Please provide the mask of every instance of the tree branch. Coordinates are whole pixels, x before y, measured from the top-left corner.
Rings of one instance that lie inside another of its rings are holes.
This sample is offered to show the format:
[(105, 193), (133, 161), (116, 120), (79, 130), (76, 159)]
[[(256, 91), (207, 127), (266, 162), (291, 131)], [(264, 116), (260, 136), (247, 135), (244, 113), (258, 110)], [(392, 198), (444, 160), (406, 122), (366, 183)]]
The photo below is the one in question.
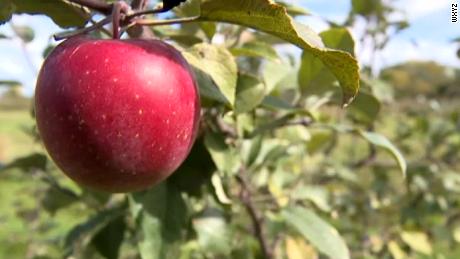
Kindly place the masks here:
[(250, 217), (253, 225), (255, 235), (258, 241), (263, 254), (264, 258), (271, 259), (273, 258), (273, 251), (268, 242), (263, 230), (263, 217), (259, 213), (255, 207), (252, 200), (252, 195), (249, 186), (247, 178), (247, 174), (246, 170), (243, 166), (238, 173), (237, 179), (241, 186), (240, 198)]
[[(127, 32), (131, 38), (139, 38), (150, 39), (155, 38), (155, 36), (151, 29), (147, 27), (140, 25), (135, 25), (129, 28), (128, 27)], [(146, 8), (148, 1), (149, 0), (133, 0), (131, 4), (131, 7), (133, 11), (141, 12)]]
[(194, 16), (194, 17), (181, 18), (164, 20), (160, 20), (144, 19), (140, 19), (136, 21), (136, 24), (142, 25), (155, 26), (164, 25), (168, 25), (180, 23), (188, 23), (197, 21), (199, 17), (198, 16)]

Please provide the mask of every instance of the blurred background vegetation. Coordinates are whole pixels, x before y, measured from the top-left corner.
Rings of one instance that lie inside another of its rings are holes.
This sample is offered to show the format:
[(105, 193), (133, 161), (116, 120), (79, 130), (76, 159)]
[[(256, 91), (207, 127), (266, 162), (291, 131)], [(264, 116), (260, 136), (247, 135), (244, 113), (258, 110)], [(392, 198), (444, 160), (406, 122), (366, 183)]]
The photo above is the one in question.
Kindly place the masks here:
[[(403, 179), (396, 164), (389, 154), (377, 151), (375, 147), (353, 134), (346, 134), (340, 131), (301, 125), (281, 129), (276, 132), (276, 138), (301, 142), (305, 149), (287, 154), (275, 164), (254, 173), (254, 181), (261, 195), (253, 198), (263, 201), (269, 192), (278, 207), (289, 202), (305, 204), (312, 208), (338, 230), (349, 247), (353, 258), (460, 258), (460, 69), (439, 64), (433, 61), (409, 61), (374, 72), (371, 66), (364, 66), (362, 74), (362, 92), (348, 109), (343, 109), (334, 104), (333, 98), (311, 110), (320, 123), (339, 125), (356, 125), (366, 130), (376, 130), (398, 147), (407, 162), (407, 177)], [(46, 157), (34, 125), (32, 105), (33, 100), (24, 94), (20, 83), (0, 77), (0, 109), (0, 166), (0, 221), (0, 258), (61, 258), (63, 242), (66, 248), (75, 233), (75, 226), (117, 198), (83, 189), (67, 179)], [(382, 51), (392, 36), (388, 31), (393, 25), (402, 30), (408, 25), (402, 21), (391, 23), (385, 19), (387, 13), (395, 11), (384, 1), (353, 1), (354, 8), (343, 26), (351, 25), (359, 16), (368, 22), (366, 37), (374, 40), (374, 52)], [(202, 252), (192, 241), (181, 246), (182, 258), (256, 258), (241, 250), (235, 251), (227, 247), (231, 242), (219, 222), (210, 222), (224, 238), (209, 235), (197, 221), (193, 223), (194, 235), (198, 235)], [(280, 258), (321, 258), (320, 254), (311, 243), (293, 234), (284, 237), (282, 242), (275, 247)], [(233, 213), (234, 217), (225, 216), (226, 220), (234, 225), (233, 231), (248, 222), (247, 216), (235, 216), (235, 211), (220, 203), (224, 197), (213, 199), (202, 196), (193, 200), (195, 216), (213, 212), (206, 206), (219, 207), (218, 213)], [(98, 244), (98, 233), (89, 233), (87, 241), (84, 235), (70, 254), (92, 242), (99, 252), (87, 251), (80, 253), (81, 258), (115, 258), (104, 245), (116, 244), (118, 240)], [(287, 102), (294, 100), (299, 83), (288, 76), (277, 83), (276, 96)], [(239, 55), (238, 65), (243, 70), (250, 71), (263, 66), (262, 59), (257, 55), (244, 58)], [(237, 26), (218, 26), (217, 33), (228, 38), (245, 32)], [(123, 243), (120, 258), (138, 258), (137, 252), (132, 249), (133, 242)], [(297, 71), (302, 62), (289, 54), (275, 53), (275, 60), (279, 55)], [(279, 231), (276, 218), (265, 205), (260, 205), (270, 219), (269, 231)], [(14, 38), (26, 43), (34, 38), (30, 31), (26, 34), (19, 32)], [(181, 38), (177, 33), (175, 39), (184, 47), (191, 38)], [(198, 34), (198, 28), (188, 25), (181, 30)], [(160, 37), (174, 38), (166, 31), (156, 31)], [(310, 97), (322, 98), (328, 94), (313, 92)], [(304, 14), (302, 10), (291, 8), (291, 14), (298, 15)], [(231, 198), (232, 187), (224, 185)], [(117, 233), (117, 228), (106, 228), (111, 233)], [(262, 35), (255, 35), (256, 40), (267, 39)], [(203, 192), (215, 196), (215, 189)], [(248, 247), (256, 246), (253, 238)], [(273, 118), (271, 113), (260, 118)], [(202, 139), (195, 149), (202, 148)], [(274, 44), (279, 43), (276, 39), (270, 38)], [(214, 186), (210, 179), (203, 180)], [(199, 170), (208, 171), (206, 165)]]

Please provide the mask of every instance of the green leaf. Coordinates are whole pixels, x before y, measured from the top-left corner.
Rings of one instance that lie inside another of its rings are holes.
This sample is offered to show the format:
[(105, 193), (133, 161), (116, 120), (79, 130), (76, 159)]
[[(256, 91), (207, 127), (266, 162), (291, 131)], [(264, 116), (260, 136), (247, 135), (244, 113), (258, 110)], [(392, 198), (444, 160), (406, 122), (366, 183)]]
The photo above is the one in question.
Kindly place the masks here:
[(121, 245), (123, 241), (126, 228), (126, 225), (124, 217), (120, 215), (120, 216), (113, 220), (98, 232), (93, 238), (91, 243), (102, 256), (107, 259), (115, 259), (119, 258), (119, 254)]
[(244, 74), (240, 74), (238, 78), (237, 85), (235, 107), (235, 113), (244, 113), (248, 112), (252, 110), (256, 107), (263, 101), (264, 97), (265, 85), (261, 82), (256, 77), (249, 75)]
[(209, 40), (211, 41), (215, 34), (217, 30), (217, 26), (216, 23), (207, 22), (203, 22), (199, 24), (200, 27), (203, 31), (208, 39)]
[(277, 1), (277, 3), (285, 7), (287, 11), (288, 14), (295, 17), (296, 16), (300, 16), (309, 15), (311, 14), (308, 10), (297, 5), (290, 4), (283, 1)]
[(199, 69), (210, 76), (216, 84), (231, 106), (233, 107), (235, 103), (235, 98), (237, 83), (237, 65), (231, 53), (225, 48), (205, 43), (201, 43), (193, 46), (193, 47), (183, 52), (184, 56), (191, 65)]
[(233, 149), (232, 149), (225, 143), (225, 139), (223, 135), (218, 133), (211, 132), (205, 135), (205, 145), (219, 171), (224, 173), (231, 174), (235, 173), (239, 165), (239, 160)]
[(348, 115), (359, 122), (361, 122), (368, 125), (375, 121), (380, 110), (380, 103), (378, 99), (374, 95), (361, 91), (355, 99), (354, 101), (349, 107), (347, 111)]
[(15, 7), (11, 1), (12, 0), (5, 0), (0, 2), (0, 25), (1, 25), (10, 20), (15, 9)]
[(325, 221), (316, 215), (313, 211), (300, 207), (291, 207), (283, 211), (282, 215), (288, 225), (289, 225), (298, 232), (321, 252), (333, 259), (349, 259), (350, 255), (349, 251), (344, 241), (340, 236), (336, 229), (331, 226)]
[(43, 154), (39, 153), (35, 153), (25, 157), (19, 158), (13, 161), (0, 169), (0, 171), (6, 170), (8, 169), (17, 168), (25, 172), (35, 169), (44, 170), (46, 169), (47, 161), (47, 157)]
[(311, 135), (310, 139), (307, 143), (307, 148), (308, 152), (312, 154), (317, 152), (329, 146), (334, 137), (333, 132), (329, 130), (321, 129), (317, 129), (319, 130), (314, 130), (310, 131)]
[(262, 72), (263, 76), (266, 86), (267, 91), (266, 89), (267, 94), (271, 93), (286, 77), (290, 76), (290, 73), (294, 70), (292, 66), (283, 62), (278, 62), (268, 61), (265, 65)]
[(172, 249), (176, 241), (179, 241), (182, 237), (182, 231), (186, 223), (187, 211), (184, 201), (179, 191), (173, 186), (164, 182), (144, 192), (133, 193), (131, 201), (131, 206), (139, 209), (132, 210), (133, 215), (139, 223), (138, 230), (140, 237), (138, 243), (140, 254), (143, 259), (152, 259), (173, 257), (176, 249)]
[(199, 88), (200, 96), (202, 99), (202, 106), (206, 106), (207, 102), (212, 101), (216, 101), (223, 104), (228, 104), (228, 102), (226, 98), (218, 88), (210, 76), (210, 75), (202, 71), (197, 68), (193, 67), (194, 72)]
[(381, 1), (377, 1), (359, 0), (352, 0), (352, 10), (353, 12), (364, 16), (368, 16), (373, 13), (377, 12), (378, 9), (382, 7), (382, 5)]
[(109, 224), (109, 223), (123, 215), (125, 210), (125, 206), (121, 206), (103, 210), (94, 215), (84, 222), (74, 227), (66, 236), (64, 246), (66, 258), (72, 255), (78, 254), (83, 252), (82, 249), (86, 248), (93, 238), (98, 232)]
[(400, 152), (385, 136), (372, 132), (358, 131), (361, 136), (371, 143), (388, 151), (394, 157), (397, 162), (400, 169), (404, 177), (406, 177), (407, 165), (405, 160), (403, 156)]
[(279, 61), (279, 57), (275, 49), (270, 45), (264, 42), (260, 41), (252, 41), (246, 43), (239, 47), (237, 47), (230, 49), (230, 52), (235, 56), (239, 56), (258, 57), (265, 58), (269, 59), (273, 61)]
[(218, 254), (223, 255), (227, 255), (231, 252), (232, 246), (232, 242), (229, 229), (226, 222), (222, 212), (216, 209), (206, 209), (201, 216), (192, 219), (193, 226), (197, 234), (199, 244), (204, 252)]
[(13, 13), (18, 14), (26, 13), (27, 14), (41, 14), (49, 17), (58, 25), (63, 28), (74, 27), (81, 27), (85, 25), (88, 18), (88, 16), (81, 8), (66, 1), (60, 0), (49, 0), (45, 1), (29, 0), (4, 0), (5, 2), (0, 3), (0, 24), (8, 21)]
[(46, 190), (43, 197), (41, 201), (43, 208), (51, 214), (55, 214), (58, 210), (66, 207), (72, 204), (77, 201), (79, 197), (72, 190), (58, 186), (53, 185)]
[(203, 0), (201, 7), (201, 15), (199, 19), (202, 21), (213, 21), (226, 22), (245, 26), (265, 32), (279, 37), (311, 53), (322, 61), (338, 79), (342, 87), (343, 93), (343, 103), (346, 104), (350, 103), (357, 93), (359, 88), (359, 68), (357, 62), (352, 55), (346, 52), (338, 50), (334, 50), (324, 47), (320, 37), (310, 28), (294, 21), (289, 17), (285, 8), (268, 0), (255, 0), (251, 1), (243, 0)]
[(271, 121), (261, 125), (257, 127), (254, 131), (250, 133), (247, 137), (251, 138), (258, 135), (268, 131), (272, 131), (280, 127), (284, 126), (287, 122), (295, 117), (295, 116), (296, 115), (291, 113), (286, 115), (279, 118), (274, 119)]
[(263, 137), (264, 136), (260, 135), (251, 140), (250, 147), (246, 161), (247, 166), (250, 166), (255, 162), (259, 155), (262, 149), (263, 143)]
[(354, 56), (355, 54), (355, 50), (354, 52), (355, 45), (354, 40), (351, 34), (348, 29), (341, 27), (334, 27), (320, 33), (320, 37), (321, 37), (325, 45), (326, 46), (330, 48), (339, 49), (347, 52), (351, 55)]
[(204, 138), (198, 138), (195, 142), (190, 153), (186, 159), (168, 180), (168, 184), (172, 184), (179, 190), (193, 196), (201, 196), (202, 190), (206, 183), (209, 183), (211, 177), (216, 168), (210, 154), (204, 145)]
[(285, 110), (292, 111), (296, 110), (296, 107), (292, 106), (292, 105), (284, 100), (274, 96), (269, 95), (271, 96), (266, 96), (263, 101), (262, 104), (265, 108), (268, 108), (276, 111), (277, 110)]
[[(304, 51), (302, 56), (301, 65), (299, 72), (299, 85), (303, 94), (305, 95), (318, 94), (322, 94), (328, 91), (333, 90), (336, 79), (331, 71), (320, 58), (317, 57), (312, 53), (308, 51)], [(320, 35), (325, 45), (330, 48), (339, 49), (347, 52), (354, 56), (354, 42), (352, 37), (348, 30), (344, 28), (332, 28), (321, 33)]]
[(312, 202), (320, 209), (323, 211), (330, 212), (331, 210), (329, 198), (329, 193), (326, 188), (318, 186), (302, 186), (300, 187), (295, 189), (291, 191), (291, 193), (290, 197), (295, 200), (304, 199), (310, 200)]

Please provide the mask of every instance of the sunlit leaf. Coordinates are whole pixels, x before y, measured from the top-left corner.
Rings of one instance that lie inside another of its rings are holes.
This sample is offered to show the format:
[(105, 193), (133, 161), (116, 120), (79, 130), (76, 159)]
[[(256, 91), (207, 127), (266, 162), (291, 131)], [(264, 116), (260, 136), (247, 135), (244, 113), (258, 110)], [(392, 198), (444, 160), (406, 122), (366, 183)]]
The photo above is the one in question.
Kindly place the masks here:
[(398, 259), (404, 259), (408, 258), (407, 254), (406, 254), (398, 244), (398, 243), (394, 241), (390, 241), (388, 244), (388, 247), (390, 252), (393, 257), (393, 258)]
[(265, 43), (261, 41), (252, 41), (246, 43), (239, 47), (237, 47), (230, 49), (231, 53), (236, 56), (237, 56), (260, 57), (269, 59), (273, 61), (279, 61), (279, 57), (275, 49), (269, 44)]
[(359, 134), (372, 144), (382, 148), (388, 151), (394, 157), (397, 162), (400, 169), (404, 177), (406, 176), (407, 166), (406, 162), (403, 156), (400, 152), (385, 136), (372, 132), (359, 131)]
[[(334, 90), (334, 83), (336, 80), (332, 72), (322, 60), (310, 51), (303, 51), (301, 66), (299, 73), (299, 85), (302, 91), (305, 95), (318, 94), (322, 94), (328, 91)], [(354, 42), (352, 37), (348, 30), (344, 28), (332, 28), (326, 31), (325, 31), (320, 34), (325, 46), (347, 52), (351, 55), (354, 55)]]
[(47, 159), (46, 155), (39, 153), (35, 153), (25, 157), (19, 158), (4, 166), (5, 167), (0, 167), (0, 171), (8, 169), (17, 168), (23, 171), (27, 172), (34, 169), (45, 170), (46, 168), (47, 163)]
[(223, 185), (222, 180), (218, 174), (216, 173), (212, 175), (211, 181), (214, 192), (215, 195), (218, 201), (222, 204), (228, 205), (232, 203), (231, 199), (230, 199), (225, 190)]
[(232, 242), (229, 230), (225, 219), (220, 211), (215, 209), (208, 209), (201, 215), (197, 217), (192, 220), (194, 229), (197, 233), (199, 243), (203, 251), (224, 255), (229, 254), (232, 248), (231, 243)]
[(283, 210), (282, 214), (288, 225), (289, 225), (298, 232), (312, 244), (321, 252), (333, 259), (349, 259), (350, 255), (349, 251), (344, 241), (335, 228), (331, 226), (325, 221), (316, 215), (313, 211), (300, 207), (293, 207)]
[(173, 248), (174, 243), (180, 241), (182, 237), (182, 232), (186, 222), (186, 209), (185, 204), (178, 190), (164, 182), (146, 191), (135, 193), (132, 195), (131, 206), (138, 209), (131, 210), (133, 214), (139, 222), (138, 230), (141, 238), (138, 243), (140, 254), (143, 259), (158, 259), (172, 256), (177, 252)]
[(342, 86), (343, 94), (343, 103), (348, 105), (357, 93), (359, 88), (359, 68), (357, 62), (349, 53), (338, 50), (334, 50), (324, 47), (320, 37), (312, 30), (308, 27), (294, 21), (288, 16), (285, 8), (268, 0), (256, 0), (252, 1), (240, 0), (203, 0), (201, 7), (201, 13), (200, 20), (205, 21), (219, 21), (237, 24), (253, 28), (279, 37), (311, 53), (325, 64), (337, 78)]
[(306, 243), (303, 239), (299, 238), (286, 237), (286, 251), (288, 259), (313, 259), (318, 258), (318, 255), (315, 249), (311, 246)]
[(358, 121), (368, 125), (372, 123), (376, 119), (381, 107), (379, 100), (373, 95), (365, 92), (361, 91), (357, 96), (354, 101), (349, 107), (347, 111), (349, 116), (354, 119)]
[(261, 82), (255, 77), (250, 75), (242, 74), (238, 78), (236, 93), (235, 112), (242, 113), (249, 112), (260, 104), (264, 98), (265, 85)]
[(428, 238), (427, 234), (426, 234), (422, 232), (408, 231), (403, 231), (401, 234), (401, 239), (412, 249), (420, 253), (426, 254), (427, 255), (431, 255), (433, 251), (430, 241)]
[(231, 53), (226, 48), (204, 43), (198, 44), (182, 53), (190, 64), (199, 69), (210, 76), (216, 84), (231, 106), (234, 106), (237, 83), (237, 65)]
[(225, 139), (223, 135), (216, 133), (208, 133), (205, 137), (205, 145), (211, 155), (212, 158), (219, 171), (224, 173), (231, 174), (235, 173), (239, 165), (239, 161), (238, 158), (232, 149), (225, 143)]

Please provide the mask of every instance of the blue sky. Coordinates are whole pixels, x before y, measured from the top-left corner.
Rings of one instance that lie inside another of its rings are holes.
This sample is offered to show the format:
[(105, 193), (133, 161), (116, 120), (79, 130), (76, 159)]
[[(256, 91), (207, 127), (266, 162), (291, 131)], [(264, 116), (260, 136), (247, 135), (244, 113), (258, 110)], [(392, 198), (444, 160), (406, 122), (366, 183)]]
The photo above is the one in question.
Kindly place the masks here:
[[(457, 44), (450, 42), (452, 39), (460, 36), (460, 23), (450, 23), (450, 5), (455, 2), (460, 4), (460, 0), (398, 0), (397, 4), (404, 12), (404, 16), (408, 18), (411, 25), (410, 28), (397, 35), (383, 52), (377, 57), (376, 69), (409, 60), (433, 60), (449, 66), (460, 67), (460, 61), (456, 56)], [(34, 89), (36, 74), (43, 60), (42, 55), (43, 49), (53, 40), (49, 37), (54, 33), (61, 31), (49, 18), (41, 16), (20, 15), (13, 18), (12, 22), (17, 25), (27, 24), (35, 30), (36, 38), (23, 49), (19, 41), (0, 40), (0, 80), (17, 80), (23, 82), (27, 94), (32, 94)], [(337, 21), (343, 21), (350, 9), (350, 0), (336, 0), (332, 1), (316, 0), (291, 0), (290, 2), (304, 6), (313, 13), (326, 18)], [(319, 19), (309, 17), (300, 20), (318, 32), (327, 28), (326, 24)], [(358, 57), (361, 63), (368, 63), (370, 55), (366, 45), (357, 44), (356, 52), (360, 53)], [(359, 23), (356, 27), (350, 29), (356, 39), (362, 30), (364, 25)], [(10, 25), (2, 25), (0, 29), (1, 34), (12, 35)]]

